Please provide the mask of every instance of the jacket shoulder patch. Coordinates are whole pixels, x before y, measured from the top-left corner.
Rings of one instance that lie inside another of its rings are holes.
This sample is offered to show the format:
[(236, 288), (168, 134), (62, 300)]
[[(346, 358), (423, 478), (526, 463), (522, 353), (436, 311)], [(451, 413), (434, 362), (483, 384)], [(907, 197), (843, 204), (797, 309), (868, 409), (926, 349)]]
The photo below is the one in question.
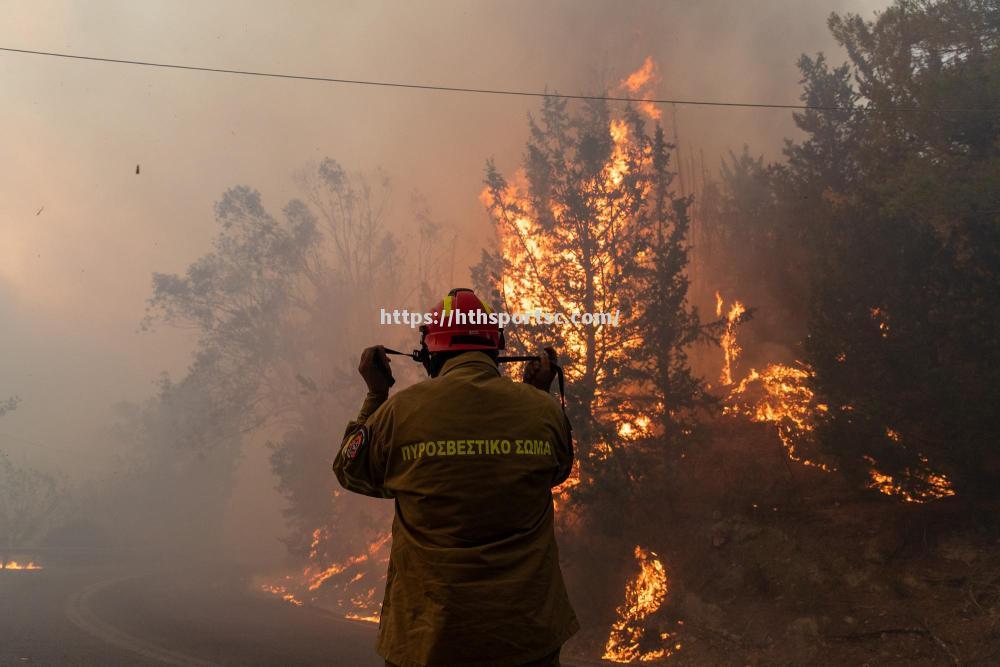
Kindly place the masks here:
[(344, 455), (349, 460), (354, 460), (362, 447), (368, 442), (369, 438), (367, 427), (361, 426), (354, 434), (349, 441), (345, 449)]

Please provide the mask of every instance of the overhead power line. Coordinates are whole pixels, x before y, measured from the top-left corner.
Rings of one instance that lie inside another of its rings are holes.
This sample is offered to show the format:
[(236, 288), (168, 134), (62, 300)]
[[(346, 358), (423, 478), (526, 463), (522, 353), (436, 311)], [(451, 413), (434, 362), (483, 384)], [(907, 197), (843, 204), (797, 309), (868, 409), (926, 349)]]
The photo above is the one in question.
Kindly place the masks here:
[[(827, 106), (817, 105), (738, 102), (689, 99), (631, 98), (630, 97), (555, 93), (522, 90), (479, 88), (341, 78), (246, 70), (111, 58), (56, 52), (0, 47), (0, 51), (78, 60), (180, 70), (283, 79), (444, 92), (527, 97), (552, 97), (573, 100), (597, 100), (623, 102), (718, 107), (859, 112), (867, 109), (860, 107)], [(905, 112), (956, 112), (989, 111), (985, 109), (925, 109), (917, 107), (893, 107), (887, 110)]]

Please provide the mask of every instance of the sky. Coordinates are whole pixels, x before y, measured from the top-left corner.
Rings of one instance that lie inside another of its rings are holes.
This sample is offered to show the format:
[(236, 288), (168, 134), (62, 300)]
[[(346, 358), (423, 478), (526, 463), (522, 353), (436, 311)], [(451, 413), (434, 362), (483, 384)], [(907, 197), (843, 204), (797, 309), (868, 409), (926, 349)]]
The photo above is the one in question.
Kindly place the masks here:
[[(0, 398), (17, 393), (23, 403), (0, 421), (0, 447), (25, 460), (70, 474), (98, 469), (109, 454), (95, 438), (115, 402), (148, 397), (161, 370), (182, 376), (192, 348), (191, 333), (161, 328), (153, 333), (139, 333), (153, 272), (181, 272), (208, 249), (216, 230), (212, 206), (227, 188), (239, 184), (256, 187), (274, 212), (297, 194), (294, 175), (307, 165), (332, 156), (350, 171), (384, 168), (394, 182), (390, 215), (404, 235), (412, 218), (411, 193), (423, 193), (435, 217), (460, 234), (454, 275), (465, 277), (490, 237), (490, 223), (478, 199), (486, 160), (492, 157), (506, 174), (516, 169), (523, 154), (527, 114), (539, 107), (536, 99), (393, 89), (180, 71), (0, 53), (0, 144), (5, 154), (0, 166)], [(730, 0), (635, 2), (298, 2), (150, 0), (68, 2), (0, 1), (0, 46), (106, 57), (330, 77), (486, 88), (592, 93), (625, 77), (651, 56), (660, 71), (657, 97), (796, 104), (798, 98), (797, 55), (825, 50), (835, 63), (845, 59), (825, 29), (828, 13), (849, 11), (868, 16), (886, 3), (869, 0)], [(783, 137), (795, 136), (789, 111), (680, 107), (676, 115), (681, 146), (703, 155), (710, 170), (725, 151), (749, 144), (754, 152), (777, 158)]]

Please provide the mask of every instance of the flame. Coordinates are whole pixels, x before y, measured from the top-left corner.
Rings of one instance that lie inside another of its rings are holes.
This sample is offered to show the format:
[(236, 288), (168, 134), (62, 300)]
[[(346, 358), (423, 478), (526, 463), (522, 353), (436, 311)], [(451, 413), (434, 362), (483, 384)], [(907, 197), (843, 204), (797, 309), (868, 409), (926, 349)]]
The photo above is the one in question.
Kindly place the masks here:
[(624, 603), (617, 608), (618, 620), (613, 623), (602, 658), (616, 663), (645, 662), (669, 656), (682, 647), (679, 643), (664, 646), (671, 638), (670, 633), (661, 631), (655, 634), (657, 647), (643, 648), (650, 640), (653, 633), (643, 625), (649, 617), (660, 609), (668, 592), (667, 578), (664, 567), (656, 554), (637, 545), (634, 554), (640, 568), (637, 576), (626, 584)]
[[(656, 64), (652, 57), (647, 56), (640, 68), (630, 74), (619, 83), (618, 89), (631, 96), (647, 98), (655, 95), (655, 87), (659, 83), (660, 78)], [(662, 112), (656, 105), (650, 102), (642, 102), (638, 105), (652, 120), (659, 120), (662, 116)]]
[(314, 530), (312, 534), (312, 540), (310, 546), (309, 560), (314, 561), (318, 558), (318, 551), (320, 543), (325, 538), (329, 538), (329, 530), (324, 527), (321, 527)]
[[(877, 469), (875, 459), (866, 456), (866, 460), (873, 466), (869, 472), (870, 480), (867, 488), (875, 489), (884, 494), (902, 499), (906, 502), (917, 503), (922, 503), (954, 496), (955, 492), (947, 476), (927, 471), (914, 471), (907, 468), (906, 475), (920, 478), (926, 483), (928, 488), (923, 492), (916, 495), (906, 490), (889, 475), (881, 472)], [(926, 459), (922, 459), (925, 464)]]
[[(747, 416), (754, 421), (774, 424), (779, 438), (790, 460), (828, 472), (836, 471), (833, 467), (804, 457), (801, 453), (804, 445), (811, 444), (817, 419), (829, 410), (828, 406), (817, 401), (810, 385), (814, 372), (800, 361), (796, 366), (772, 364), (760, 372), (754, 369), (731, 391), (724, 413)], [(868, 487), (887, 495), (897, 497), (908, 502), (922, 503), (956, 495), (947, 475), (931, 471), (927, 457), (918, 454), (923, 469), (906, 469), (906, 477), (920, 480), (928, 487), (920, 494), (909, 493), (893, 477), (880, 471), (874, 458), (864, 457), (870, 466)], [(902, 437), (897, 430), (885, 427), (886, 438), (896, 444), (902, 444)], [(755, 400), (753, 396), (753, 386), (759, 386), (762, 391)], [(840, 409), (847, 411), (854, 409), (849, 404)]]
[(308, 591), (315, 591), (332, 577), (341, 573), (352, 566), (365, 562), (371, 558), (388, 543), (391, 538), (391, 533), (385, 533), (384, 535), (369, 544), (365, 552), (352, 556), (340, 563), (333, 564), (318, 572), (310, 574), (312, 567), (307, 567), (304, 573), (308, 578)]
[[(905, 468), (904, 474), (909, 478), (920, 480), (925, 487), (920, 493), (909, 492), (891, 476), (880, 471), (874, 458), (869, 456), (864, 457), (870, 466), (868, 488), (877, 490), (883, 494), (899, 498), (906, 502), (917, 503), (922, 503), (954, 496), (955, 492), (950, 481), (946, 475), (932, 471), (927, 457), (918, 453), (917, 457), (920, 462), (920, 469)], [(903, 437), (898, 431), (887, 427), (885, 431), (886, 438), (897, 444), (903, 444)]]
[(607, 179), (613, 186), (619, 186), (629, 172), (628, 149), (630, 143), (628, 126), (622, 119), (612, 119), (609, 130), (614, 146), (610, 163), (605, 168)]
[(796, 362), (795, 366), (779, 364), (770, 364), (762, 371), (752, 369), (729, 393), (724, 413), (749, 417), (753, 422), (773, 424), (788, 458), (793, 461), (829, 472), (834, 471), (831, 466), (802, 457), (801, 451), (812, 438), (817, 417), (829, 411), (828, 405), (818, 402), (810, 385), (814, 374), (811, 368), (801, 362)]
[[(745, 416), (756, 422), (774, 424), (779, 438), (790, 460), (828, 472), (836, 471), (833, 467), (804, 457), (801, 453), (804, 445), (811, 444), (817, 421), (829, 412), (829, 406), (818, 401), (811, 387), (814, 371), (804, 363), (797, 361), (794, 366), (770, 364), (762, 371), (753, 370), (730, 391), (724, 413)], [(908, 502), (922, 503), (956, 495), (947, 475), (933, 471), (926, 457), (919, 453), (920, 469), (905, 469), (907, 478), (920, 480), (926, 488), (919, 495), (909, 492), (891, 476), (879, 470), (875, 459), (869, 456), (863, 457), (870, 466), (868, 487)], [(737, 300), (727, 315), (727, 329), (721, 341), (725, 358), (723, 384), (731, 384), (731, 364), (741, 351), (735, 341), (735, 326), (745, 309)], [(888, 314), (880, 307), (872, 307), (869, 311), (883, 338), (887, 338), (890, 331)], [(884, 432), (887, 439), (897, 445), (902, 445), (904, 439), (898, 430), (886, 425)], [(716, 314), (721, 317), (724, 303), (720, 293), (716, 291)], [(840, 352), (835, 359), (842, 364), (846, 360), (846, 353)], [(848, 404), (839, 407), (841, 411), (850, 412), (854, 406)]]
[[(618, 296), (605, 271), (589, 271), (571, 250), (579, 227), (566, 217), (566, 206), (559, 202), (545, 202), (546, 209), (535, 209), (539, 202), (531, 196), (530, 184), (523, 167), (498, 191), (486, 186), (479, 197), (497, 223), (498, 250), (508, 265), (517, 269), (503, 271), (498, 286), (505, 310), (527, 312), (536, 310), (567, 313), (595, 310), (611, 312), (618, 308)], [(623, 118), (611, 118), (606, 129), (612, 146), (605, 162), (582, 188), (588, 209), (593, 211), (588, 233), (592, 235), (591, 261), (595, 265), (611, 264), (618, 250), (615, 239), (622, 229), (637, 223), (620, 195), (622, 183), (649, 168), (652, 163), (651, 150)], [(568, 381), (578, 381), (588, 372), (588, 382), (596, 388), (591, 408), (594, 418), (604, 424), (625, 443), (653, 436), (657, 423), (653, 410), (637, 407), (638, 401), (617, 391), (612, 397), (605, 389), (607, 365), (598, 360), (591, 369), (587, 367), (588, 350), (601, 350), (600, 355), (626, 358), (643, 344), (639, 338), (624, 344), (613, 338), (610, 329), (568, 326), (560, 330), (561, 345), (570, 360), (564, 366)], [(580, 294), (585, 271), (592, 281), (593, 303), (586, 304), (567, 295), (554, 293), (548, 284), (554, 279), (570, 285)], [(643, 67), (620, 84), (633, 92), (655, 82), (655, 68), (650, 58)], [(589, 447), (598, 460), (612, 450), (611, 442), (589, 442)]]
[(285, 586), (274, 584), (261, 584), (261, 590), (279, 596), (287, 602), (296, 606), (301, 606), (304, 604), (292, 594), (288, 592)]
[[(817, 417), (829, 411), (827, 405), (817, 401), (811, 383), (814, 373), (806, 364), (797, 361), (794, 365), (770, 364), (760, 371), (754, 368), (730, 391), (724, 411), (727, 414), (746, 416), (756, 423), (772, 423), (788, 458), (793, 461), (829, 472), (833, 470), (829, 465), (803, 457), (801, 452), (811, 439)], [(720, 380), (722, 384), (728, 386), (733, 384), (733, 368), (742, 351), (737, 341), (737, 330), (747, 307), (736, 299), (725, 314), (726, 326), (720, 340), (724, 361)], [(720, 292), (716, 290), (716, 316), (722, 318), (725, 311), (725, 302)]]
[[(732, 369), (742, 350), (736, 339), (737, 329), (742, 317), (746, 312), (745, 306), (739, 301), (734, 301), (726, 316), (726, 328), (719, 341), (724, 353), (724, 364), (720, 380), (723, 385), (731, 385), (733, 381)], [(723, 315), (724, 303), (721, 293), (717, 291), (715, 295), (716, 299), (716, 314), (720, 319)]]
[(44, 569), (42, 566), (35, 564), (32, 560), (25, 563), (21, 563), (17, 561), (7, 561), (5, 565), (3, 565), (2, 569), (11, 570), (39, 570)]
[(638, 414), (633, 419), (623, 415), (617, 429), (619, 437), (623, 440), (636, 440), (651, 435), (652, 431), (652, 421), (650, 417), (644, 414)]
[(561, 507), (564, 494), (568, 495), (569, 490), (581, 483), (580, 472), (579, 468), (580, 462), (576, 459), (568, 477), (559, 486), (552, 488), (553, 507), (554, 511), (559, 511)]
[(377, 624), (380, 622), (380, 615), (376, 614), (362, 615), (351, 612), (345, 615), (345, 618), (352, 620), (367, 622)]
[[(284, 575), (278, 582), (266, 582), (260, 585), (260, 589), (296, 606), (302, 606), (305, 601), (318, 602), (322, 591), (331, 591), (339, 593), (339, 606), (345, 610), (344, 618), (375, 623), (379, 622), (380, 604), (377, 598), (378, 587), (367, 585), (358, 590), (369, 572), (357, 569), (366, 563), (387, 562), (388, 556), (386, 552), (391, 540), (391, 532), (382, 533), (361, 552), (338, 562), (327, 565), (319, 565), (321, 544), (331, 538), (328, 528), (322, 527), (313, 531), (309, 554), (310, 563), (300, 573)], [(383, 573), (379, 585), (385, 580)]]

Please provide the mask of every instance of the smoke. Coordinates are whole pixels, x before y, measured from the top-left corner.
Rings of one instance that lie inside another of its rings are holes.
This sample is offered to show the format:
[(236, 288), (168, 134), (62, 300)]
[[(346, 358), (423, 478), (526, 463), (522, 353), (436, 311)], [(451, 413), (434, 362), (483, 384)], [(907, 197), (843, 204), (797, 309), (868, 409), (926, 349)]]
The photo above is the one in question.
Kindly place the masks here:
[[(294, 177), (305, 165), (331, 155), (351, 170), (385, 169), (392, 180), (391, 219), (398, 230), (416, 224), (411, 195), (429, 203), (430, 215), (457, 235), (449, 274), (464, 283), (483, 246), (492, 242), (487, 217), (479, 200), (486, 157), (508, 172), (520, 162), (526, 131), (525, 115), (538, 109), (538, 99), (401, 90), (238, 77), (2, 54), (0, 68), (6, 103), (0, 109), (0, 133), (8, 157), (0, 166), (0, 361), (1, 395), (20, 394), (24, 403), (0, 424), (0, 445), (37, 466), (87, 480), (108, 471), (115, 451), (104, 434), (119, 400), (140, 403), (155, 393), (160, 371), (183, 377), (195, 342), (191, 333), (162, 327), (152, 334), (138, 333), (153, 272), (177, 273), (208, 250), (216, 230), (211, 206), (236, 183), (258, 188), (272, 212), (300, 193)], [(528, 2), (480, 4), (377, 2), (298, 5), (293, 13), (271, 3), (212, 3), (195, 14), (173, 3), (24, 3), (13, 7), (0, 30), (0, 45), (144, 60), (374, 80), (537, 91), (600, 92), (651, 58), (660, 68), (659, 98), (795, 103), (799, 92), (794, 62), (800, 52), (832, 51), (824, 20), (831, 11), (868, 13), (881, 4), (857, 0), (806, 3), (784, 0), (748, 3), (713, 2)], [(680, 150), (714, 170), (723, 151), (747, 144), (772, 156), (793, 130), (789, 111), (677, 106)], [(283, 528), (264, 451), (246, 451), (232, 501), (231, 539), (272, 544)], [(665, 125), (673, 132), (674, 109), (663, 108)]]

